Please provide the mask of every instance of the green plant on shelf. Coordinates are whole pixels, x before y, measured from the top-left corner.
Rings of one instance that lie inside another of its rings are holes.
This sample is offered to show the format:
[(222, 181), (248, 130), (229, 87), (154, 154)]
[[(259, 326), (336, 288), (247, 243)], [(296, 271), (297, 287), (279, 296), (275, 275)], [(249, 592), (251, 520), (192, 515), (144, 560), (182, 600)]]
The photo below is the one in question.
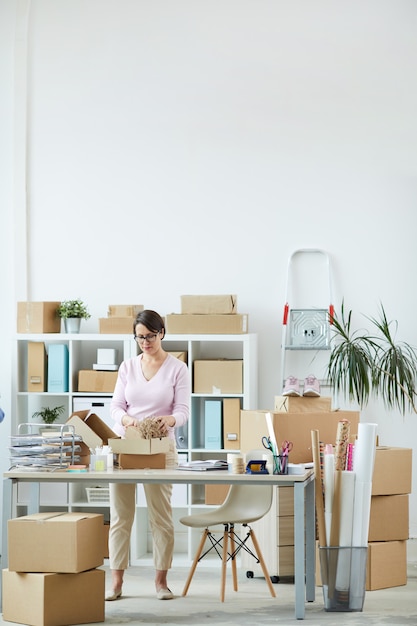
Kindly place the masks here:
[(75, 300), (70, 300), (62, 301), (60, 305), (57, 310), (57, 316), (64, 319), (73, 318), (89, 319), (91, 316), (86, 305), (82, 301), (80, 298)]
[(45, 424), (53, 424), (64, 411), (65, 407), (62, 405), (51, 408), (49, 407), (43, 407), (38, 411), (32, 414), (33, 419), (41, 418)]

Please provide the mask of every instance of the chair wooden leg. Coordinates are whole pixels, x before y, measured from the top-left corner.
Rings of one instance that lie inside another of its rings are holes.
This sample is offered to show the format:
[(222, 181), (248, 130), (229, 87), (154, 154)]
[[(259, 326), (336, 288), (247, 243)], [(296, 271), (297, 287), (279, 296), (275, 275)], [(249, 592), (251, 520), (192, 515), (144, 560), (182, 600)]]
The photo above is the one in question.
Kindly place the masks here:
[(276, 595), (269, 576), (263, 556), (261, 552), (260, 547), (255, 534), (251, 528), (250, 531), (250, 535), (258, 558), (264, 575), (266, 581), (270, 591), (272, 597), (276, 597)]
[(207, 537), (209, 533), (208, 529), (205, 529), (203, 533), (196, 553), (193, 562), (187, 579), (182, 593), (182, 597), (186, 595), (198, 563), (200, 557), (204, 547)]
[(223, 548), (222, 563), (221, 586), (221, 592), (220, 596), (221, 602), (224, 602), (225, 596), (226, 574), (227, 560), (228, 554), (227, 550), (228, 544), (228, 528), (226, 525), (225, 528), (223, 538)]
[[(238, 591), (237, 569), (236, 564), (236, 559), (233, 555), (232, 557), (231, 562), (232, 568), (233, 587), (234, 591)], [(232, 526), (230, 532), (229, 530), (229, 535), (231, 547), (231, 554), (234, 555), (235, 549), (234, 530), (234, 526)]]

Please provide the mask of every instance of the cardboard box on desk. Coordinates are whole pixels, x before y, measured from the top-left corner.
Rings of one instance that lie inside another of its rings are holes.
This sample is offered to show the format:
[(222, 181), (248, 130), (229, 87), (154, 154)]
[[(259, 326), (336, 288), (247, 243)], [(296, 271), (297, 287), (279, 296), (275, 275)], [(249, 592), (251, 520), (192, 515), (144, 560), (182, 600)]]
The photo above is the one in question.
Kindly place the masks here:
[(412, 448), (387, 447), (379, 446), (376, 449), (373, 475), (372, 482), (372, 496), (381, 495), (407, 494), (411, 493), (412, 483)]
[(241, 410), (241, 452), (245, 453), (257, 447), (262, 450), (262, 436), (268, 436), (268, 431), (265, 414), (271, 412), (275, 436), (279, 447), (284, 439), (294, 442), (289, 459), (291, 463), (303, 463), (312, 462), (311, 430), (318, 430), (320, 439), (325, 443), (335, 443), (338, 422), (344, 419), (350, 420), (350, 436), (357, 434), (360, 413), (355, 411), (337, 411), (313, 413), (284, 413), (261, 410), (254, 411), (248, 410)]
[(105, 621), (104, 597), (105, 593), (105, 571), (100, 569), (93, 569), (80, 573), (29, 573), (15, 572), (3, 569), (3, 620), (33, 626), (66, 626), (76, 624), (96, 623)]
[(181, 295), (181, 314), (199, 314), (210, 315), (237, 314), (237, 295), (227, 294), (225, 295)]
[(81, 464), (90, 464), (90, 449), (94, 449), (108, 444), (109, 440), (116, 436), (114, 431), (95, 414), (87, 410), (72, 412), (66, 423), (72, 425), (76, 434), (82, 437), (81, 448)]
[(61, 319), (57, 315), (57, 310), (61, 303), (59, 302), (17, 302), (17, 333), (59, 333), (61, 329)]
[(119, 438), (109, 439), (109, 444), (114, 452), (118, 455), (119, 465), (121, 469), (164, 469), (166, 466), (166, 454), (170, 448), (170, 440), (168, 437), (147, 439), (142, 438), (135, 428), (126, 428), (126, 439)]
[(102, 534), (103, 518), (102, 514), (78, 512), (65, 513), (59, 512), (45, 512), (16, 518), (8, 521), (8, 542), (9, 562), (8, 566), (10, 571), (25, 572), (79, 573), (103, 565)]
[(248, 314), (218, 315), (184, 314), (176, 314), (174, 313), (165, 315), (166, 334), (243, 334), (248, 333)]

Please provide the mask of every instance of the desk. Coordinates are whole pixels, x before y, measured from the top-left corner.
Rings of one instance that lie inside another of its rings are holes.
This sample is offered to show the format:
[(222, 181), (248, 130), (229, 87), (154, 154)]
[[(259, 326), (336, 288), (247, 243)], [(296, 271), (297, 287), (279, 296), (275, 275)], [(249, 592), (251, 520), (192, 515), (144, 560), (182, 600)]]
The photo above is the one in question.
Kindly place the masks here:
[(295, 619), (305, 619), (305, 600), (310, 602), (315, 600), (315, 522), (314, 473), (311, 469), (301, 475), (262, 475), (232, 474), (225, 471), (211, 471), (203, 472), (167, 469), (143, 470), (113, 470), (101, 472), (91, 471), (84, 473), (72, 473), (65, 470), (59, 470), (52, 472), (10, 470), (4, 474), (3, 494), (2, 545), (2, 569), (7, 567), (8, 562), (7, 543), (7, 520), (16, 517), (15, 507), (17, 486), (19, 482), (27, 482), (31, 484), (30, 501), (28, 507), (28, 514), (37, 513), (39, 509), (40, 483), (45, 482), (69, 483), (74, 482), (80, 483), (93, 480), (97, 483), (143, 483), (202, 484), (230, 484), (249, 483), (254, 485), (269, 484), (276, 486), (294, 486), (294, 540), (295, 562)]

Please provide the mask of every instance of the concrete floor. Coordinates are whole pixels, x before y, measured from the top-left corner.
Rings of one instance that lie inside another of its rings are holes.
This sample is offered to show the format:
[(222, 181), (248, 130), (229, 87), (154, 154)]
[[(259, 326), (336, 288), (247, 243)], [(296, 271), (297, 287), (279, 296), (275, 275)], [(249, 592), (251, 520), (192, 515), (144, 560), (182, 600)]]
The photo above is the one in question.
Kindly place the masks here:
[[(244, 571), (239, 571), (239, 591), (234, 593), (229, 570), (227, 582), (225, 603), (221, 603), (219, 598), (220, 586), (220, 560), (219, 569), (198, 567), (186, 597), (180, 597), (189, 568), (174, 567), (169, 574), (169, 585), (175, 595), (174, 600), (160, 601), (155, 598), (153, 579), (154, 573), (151, 567), (132, 567), (126, 572), (123, 598), (117, 601), (105, 603), (106, 624), (122, 624), (155, 626), (165, 624), (173, 626), (201, 626), (206, 625), (217, 626), (273, 624), (289, 625), (301, 622), (294, 617), (294, 584), (282, 582), (274, 585), (277, 597), (272, 599), (263, 578), (248, 579)], [(408, 585), (388, 589), (366, 592), (363, 612), (342, 613), (325, 612), (321, 587), (316, 587), (316, 602), (306, 604), (305, 622), (316, 625), (341, 623), (356, 626), (368, 625), (417, 626), (417, 540), (410, 540), (408, 548)], [(108, 583), (110, 575), (108, 568), (104, 567)], [(11, 623), (0, 620), (1, 625)]]

